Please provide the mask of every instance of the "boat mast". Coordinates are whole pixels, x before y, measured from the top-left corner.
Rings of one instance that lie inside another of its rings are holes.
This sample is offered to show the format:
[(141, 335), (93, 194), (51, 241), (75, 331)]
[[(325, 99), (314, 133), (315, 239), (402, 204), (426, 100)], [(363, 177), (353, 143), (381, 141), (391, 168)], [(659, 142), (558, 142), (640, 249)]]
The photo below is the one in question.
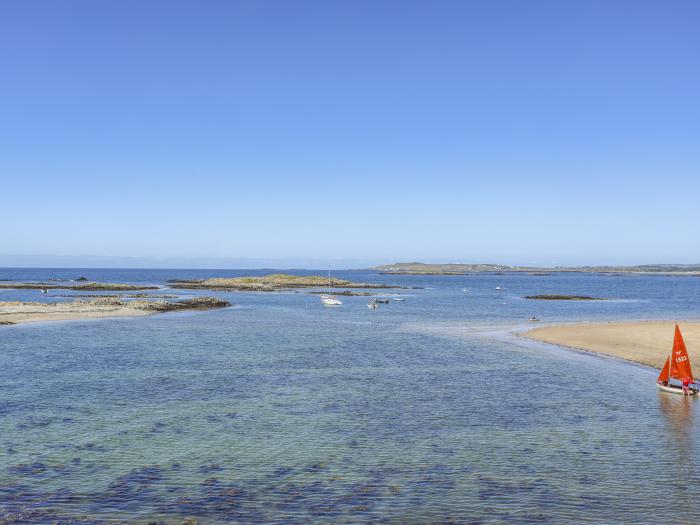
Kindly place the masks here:
[(673, 346), (669, 357), (669, 362), (668, 377), (667, 382), (669, 387), (671, 387), (671, 372), (673, 360)]

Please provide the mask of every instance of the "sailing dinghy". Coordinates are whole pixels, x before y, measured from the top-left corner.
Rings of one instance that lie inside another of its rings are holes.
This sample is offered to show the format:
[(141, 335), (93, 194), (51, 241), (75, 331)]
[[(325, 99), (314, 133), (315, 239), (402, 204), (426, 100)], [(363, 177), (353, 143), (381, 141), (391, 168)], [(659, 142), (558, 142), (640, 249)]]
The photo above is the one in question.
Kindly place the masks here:
[(676, 324), (673, 347), (671, 353), (665, 362), (657, 381), (657, 387), (666, 392), (680, 394), (684, 394), (682, 387), (671, 383), (671, 380), (676, 380), (681, 382), (686, 378), (690, 379), (691, 385), (687, 395), (697, 395), (698, 391), (693, 383), (695, 382), (692, 372), (690, 361), (685, 344), (678, 325)]

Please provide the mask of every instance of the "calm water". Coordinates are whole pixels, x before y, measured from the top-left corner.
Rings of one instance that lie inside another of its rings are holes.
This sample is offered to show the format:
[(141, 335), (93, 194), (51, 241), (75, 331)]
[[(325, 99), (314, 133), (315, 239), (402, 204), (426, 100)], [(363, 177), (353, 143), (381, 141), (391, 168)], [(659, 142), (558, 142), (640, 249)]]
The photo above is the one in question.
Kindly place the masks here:
[[(700, 318), (700, 278), (576, 275), (381, 276), (371, 272), (335, 272), (336, 277), (425, 288), (396, 291), (407, 299), (369, 311), (364, 297), (346, 297), (342, 308), (323, 308), (317, 297), (306, 293), (214, 293), (237, 304), (225, 310), (165, 314), (143, 318), (64, 322), (0, 327), (0, 522), (5, 523), (99, 523), (112, 521), (180, 523), (188, 516), (201, 523), (562, 523), (654, 522), (672, 507), (691, 517), (700, 515), (698, 484), (698, 400), (660, 395), (654, 387), (655, 371), (639, 366), (523, 341), (512, 335), (532, 314), (547, 322), (621, 319)], [(92, 280), (165, 285), (167, 279), (268, 272), (157, 270), (0, 270), (0, 279), (73, 279), (83, 275)], [(586, 294), (614, 298), (604, 302), (531, 302), (520, 297), (532, 293)], [(68, 292), (2, 291), (0, 300), (53, 300)], [(185, 296), (199, 293), (167, 290)]]

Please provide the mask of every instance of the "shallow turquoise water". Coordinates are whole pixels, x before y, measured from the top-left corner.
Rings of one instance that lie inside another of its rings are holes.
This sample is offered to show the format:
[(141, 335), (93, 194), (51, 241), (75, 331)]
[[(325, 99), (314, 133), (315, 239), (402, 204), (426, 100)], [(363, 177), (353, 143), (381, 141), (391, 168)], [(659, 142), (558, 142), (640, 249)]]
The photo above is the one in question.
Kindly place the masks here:
[[(344, 298), (342, 308), (324, 308), (315, 296), (304, 293), (247, 294), (215, 293), (237, 304), (231, 309), (124, 319), (66, 322), (0, 327), (0, 518), (17, 523), (128, 521), (178, 523), (190, 515), (202, 523), (462, 523), (652, 522), (671, 505), (694, 517), (700, 510), (692, 483), (697, 483), (697, 400), (657, 394), (652, 369), (524, 341), (510, 334), (534, 314), (544, 321), (667, 318), (700, 318), (700, 278), (569, 275), (487, 275), (443, 277), (382, 276), (369, 272), (336, 272), (336, 276), (371, 282), (393, 282), (427, 289), (399, 290), (407, 301), (366, 309), (366, 298)], [(77, 278), (163, 284), (167, 279), (224, 274), (216, 271), (4, 270), (1, 279)], [(577, 293), (614, 298), (604, 302), (531, 302), (520, 298), (529, 293)], [(36, 291), (2, 291), (0, 299), (53, 300)]]

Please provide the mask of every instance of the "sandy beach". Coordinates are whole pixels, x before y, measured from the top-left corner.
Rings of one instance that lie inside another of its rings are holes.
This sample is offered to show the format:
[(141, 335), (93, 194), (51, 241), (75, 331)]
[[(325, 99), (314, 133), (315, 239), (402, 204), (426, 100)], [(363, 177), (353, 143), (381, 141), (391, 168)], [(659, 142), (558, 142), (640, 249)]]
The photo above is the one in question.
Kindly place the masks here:
[(24, 323), (113, 317), (128, 317), (150, 315), (169, 311), (218, 308), (230, 306), (229, 302), (210, 297), (200, 297), (176, 302), (166, 301), (123, 301), (118, 299), (106, 298), (49, 303), (27, 302), (0, 302), (0, 325), (8, 325)]
[[(675, 321), (644, 321), (646, 322), (572, 324), (540, 327), (521, 334), (526, 338), (557, 345), (569, 347), (624, 359), (657, 368), (661, 367), (672, 346)], [(700, 322), (682, 322), (678, 322), (684, 338), (692, 363), (700, 363)]]

